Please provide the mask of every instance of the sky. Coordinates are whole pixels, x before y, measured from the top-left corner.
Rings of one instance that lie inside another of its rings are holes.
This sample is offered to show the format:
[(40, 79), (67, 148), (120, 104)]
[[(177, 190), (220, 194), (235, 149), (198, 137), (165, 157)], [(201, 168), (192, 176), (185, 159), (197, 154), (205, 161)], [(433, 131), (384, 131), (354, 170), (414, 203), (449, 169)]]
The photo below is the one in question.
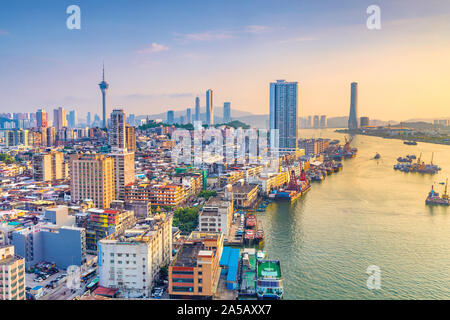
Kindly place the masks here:
[[(450, 117), (450, 1), (444, 0), (368, 0), (270, 0), (169, 0), (163, 1), (141, 0), (91, 0), (87, 1), (65, 0), (26, 0), (12, 1), (0, 0), (0, 112), (32, 112), (44, 107), (51, 115), (53, 109), (62, 106), (69, 110), (77, 109), (79, 118), (84, 118), (88, 111), (101, 115), (101, 96), (98, 84), (101, 80), (102, 63), (105, 63), (106, 81), (110, 84), (107, 101), (109, 112), (114, 108), (124, 108), (127, 114), (151, 114), (194, 107), (195, 96), (199, 95), (204, 107), (206, 89), (214, 89), (215, 106), (222, 106), (224, 101), (230, 101), (232, 108), (259, 114), (269, 114), (269, 83), (281, 79), (299, 82), (299, 115), (325, 114), (329, 117), (347, 115), (350, 103), (350, 83), (354, 81), (359, 83), (359, 115), (386, 120)], [(81, 8), (81, 30), (68, 30), (66, 7), (75, 4)], [(368, 18), (367, 7), (374, 4), (381, 8), (381, 30), (369, 30), (365, 24)]]

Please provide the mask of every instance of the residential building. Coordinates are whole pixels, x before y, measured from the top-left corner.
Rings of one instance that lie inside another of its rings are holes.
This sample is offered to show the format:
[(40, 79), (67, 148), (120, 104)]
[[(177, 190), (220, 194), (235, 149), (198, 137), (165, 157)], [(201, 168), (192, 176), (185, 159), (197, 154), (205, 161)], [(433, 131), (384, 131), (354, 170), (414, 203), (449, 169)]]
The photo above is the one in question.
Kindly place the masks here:
[(105, 208), (109, 208), (111, 203), (115, 198), (115, 166), (114, 159), (105, 155), (95, 154), (75, 154), (70, 156), (70, 173), (71, 177), (70, 181), (71, 191), (71, 201), (74, 203), (78, 203), (83, 201), (86, 199), (91, 199), (94, 203), (96, 207)]
[(64, 155), (62, 152), (51, 150), (53, 151), (42, 153), (34, 154), (32, 159), (33, 171), (33, 179), (37, 181), (53, 181), (65, 179), (67, 178), (67, 174), (66, 165), (64, 161)]
[(126, 132), (126, 149), (129, 151), (136, 151), (136, 138), (135, 127), (128, 124), (127, 123), (125, 128)]
[(108, 130), (109, 144), (112, 148), (124, 149), (126, 148), (126, 144), (125, 115), (123, 109), (115, 109), (111, 114), (111, 118), (110, 127)]
[(151, 296), (152, 285), (158, 276), (161, 267), (168, 265), (170, 261), (172, 253), (172, 215), (167, 215), (161, 214), (154, 218), (145, 220), (145, 224), (140, 224), (131, 229), (125, 230), (124, 234), (119, 236), (113, 235), (99, 241), (98, 248), (99, 283), (101, 287), (119, 289), (122, 294), (126, 297), (134, 298), (141, 297), (145, 298)]
[(125, 149), (118, 149), (109, 154), (110, 157), (114, 159), (114, 170), (115, 192), (115, 200), (125, 200), (125, 186), (131, 184), (135, 183), (135, 155), (134, 151), (129, 152)]
[(228, 198), (222, 195), (210, 198), (204, 205), (201, 210), (199, 214), (199, 231), (204, 232), (221, 232), (224, 234), (224, 238), (228, 239), (233, 219), (233, 201), (232, 197)]
[(186, 298), (211, 299), (216, 292), (220, 276), (220, 268), (219, 263), (223, 248), (224, 237), (222, 233), (214, 233), (192, 232), (189, 238), (182, 245), (169, 267), (169, 286), (168, 291), (171, 298)]
[(277, 80), (277, 83), (270, 83), (270, 126), (271, 138), (270, 142), (272, 147), (276, 149), (277, 145), (281, 152), (295, 151), (297, 149), (298, 133), (298, 82), (287, 82), (284, 80)]
[(183, 204), (186, 198), (186, 194), (183, 185), (161, 184), (140, 184), (136, 185), (127, 185), (125, 188), (125, 201), (133, 201), (137, 200), (142, 201), (146, 201), (150, 202), (152, 206), (166, 206), (177, 207)]
[[(133, 212), (128, 210), (123, 210), (103, 209), (93, 208), (88, 210), (87, 211), (88, 215), (86, 223), (86, 248), (87, 252), (95, 254), (97, 253), (97, 245), (100, 240), (114, 234), (118, 236), (123, 234), (126, 229), (132, 228), (135, 224), (136, 220)], [(83, 219), (77, 222), (79, 223), (83, 223)]]
[(250, 184), (242, 182), (238, 182), (232, 186), (233, 200), (235, 208), (253, 208), (256, 204), (258, 197), (259, 185), (255, 184)]
[(15, 248), (11, 245), (7, 245), (5, 246), (0, 246), (0, 300), (26, 300), (25, 291), (25, 259), (15, 254)]

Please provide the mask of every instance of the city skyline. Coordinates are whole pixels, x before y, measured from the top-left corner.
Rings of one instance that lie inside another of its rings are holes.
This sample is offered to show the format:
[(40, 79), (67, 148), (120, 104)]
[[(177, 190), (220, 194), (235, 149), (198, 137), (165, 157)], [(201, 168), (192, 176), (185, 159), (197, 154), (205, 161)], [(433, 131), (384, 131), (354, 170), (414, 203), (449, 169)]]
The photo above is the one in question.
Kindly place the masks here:
[[(186, 10), (193, 15), (174, 16), (166, 22), (170, 9), (167, 5), (137, 3), (131, 8), (112, 1), (103, 18), (100, 14), (101, 3), (79, 2), (84, 17), (81, 30), (68, 30), (65, 26), (65, 7), (42, 1), (33, 14), (47, 21), (28, 32), (32, 25), (29, 12), (21, 10), (20, 6), (8, 5), (8, 10), (0, 10), (0, 46), (2, 50), (0, 66), (5, 76), (0, 79), (0, 110), (17, 109), (30, 112), (40, 108), (53, 109), (60, 106), (77, 109), (79, 115), (89, 111), (101, 115), (101, 98), (98, 94), (98, 67), (104, 59), (108, 65), (108, 78), (115, 88), (107, 93), (109, 109), (124, 105), (128, 113), (141, 114), (161, 113), (168, 109), (179, 110), (193, 107), (195, 96), (203, 96), (205, 88), (213, 88), (218, 106), (227, 101), (232, 102), (235, 110), (242, 110), (257, 114), (269, 114), (267, 83), (280, 78), (291, 79), (303, 83), (302, 115), (321, 113), (330, 117), (348, 114), (348, 83), (354, 81), (360, 84), (360, 107), (370, 118), (403, 121), (406, 113), (411, 118), (421, 118), (430, 114), (434, 117), (449, 117), (448, 108), (450, 97), (444, 90), (450, 83), (441, 75), (448, 73), (448, 66), (443, 62), (450, 51), (447, 19), (450, 12), (450, 4), (433, 1), (433, 5), (412, 1), (405, 5), (381, 0), (382, 30), (368, 30), (365, 24), (368, 2), (344, 1), (337, 5), (327, 0), (315, 5), (287, 0), (285, 10), (269, 12), (262, 2), (248, 1), (237, 10), (230, 4), (213, 4), (205, 7), (203, 1), (197, 1), (189, 8), (177, 1), (172, 3), (178, 13)], [(220, 20), (214, 19), (214, 25), (197, 21), (199, 16), (210, 13), (217, 17), (217, 12), (221, 12)], [(159, 17), (153, 22), (143, 19), (156, 11)], [(161, 33), (156, 35), (155, 23), (161, 23)], [(17, 94), (22, 89), (27, 89), (28, 95)], [(237, 16), (230, 20), (231, 12)]]

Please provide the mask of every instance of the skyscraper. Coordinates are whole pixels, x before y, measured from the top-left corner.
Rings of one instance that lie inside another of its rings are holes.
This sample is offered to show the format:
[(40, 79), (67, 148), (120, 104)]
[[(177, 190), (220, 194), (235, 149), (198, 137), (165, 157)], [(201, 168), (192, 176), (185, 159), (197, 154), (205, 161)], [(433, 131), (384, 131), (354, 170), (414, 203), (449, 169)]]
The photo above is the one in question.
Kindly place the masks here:
[(198, 97), (196, 97), (195, 102), (195, 121), (200, 121), (200, 98)]
[(358, 128), (358, 96), (357, 87), (358, 83), (354, 82), (352, 83), (351, 84), (351, 98), (350, 111), (348, 123), (348, 127), (351, 131)]
[(210, 126), (210, 125), (214, 125), (214, 109), (213, 94), (213, 90), (209, 89), (206, 92), (206, 124)]
[(326, 128), (327, 126), (327, 119), (326, 115), (321, 115), (320, 118), (320, 127), (322, 128)]
[(231, 120), (231, 103), (229, 102), (224, 102), (223, 117), (223, 122), (226, 123), (230, 122)]
[(320, 122), (319, 115), (314, 115), (313, 122), (313, 127), (315, 128), (319, 128)]
[(68, 119), (68, 124), (70, 128), (75, 128), (77, 123), (77, 115), (76, 110), (73, 110), (69, 112)]
[(54, 113), (53, 126), (54, 126), (56, 131), (58, 131), (62, 129), (63, 127), (67, 127), (67, 119), (66, 110), (62, 107), (57, 108), (59, 109), (54, 109)]
[(105, 128), (107, 127), (106, 110), (106, 94), (109, 87), (109, 84), (105, 81), (104, 64), (103, 67), (103, 79), (99, 86), (102, 93), (102, 99), (103, 105), (102, 109), (103, 115), (103, 127)]
[(174, 122), (174, 112), (173, 110), (169, 110), (167, 113), (167, 123), (169, 124), (173, 124)]
[[(297, 149), (298, 143), (298, 82), (287, 82), (284, 80), (277, 80), (277, 83), (270, 83), (270, 119), (271, 141), (272, 147), (274, 147), (278, 144), (280, 151), (292, 151)], [(275, 140), (276, 136), (276, 130), (278, 130), (278, 141)]]
[(87, 127), (90, 127), (91, 123), (91, 113), (89, 112), (88, 111), (87, 116), (86, 123)]
[(109, 139), (109, 145), (116, 148), (121, 149), (126, 149), (126, 142), (125, 119), (125, 115), (123, 109), (115, 109), (111, 114), (111, 125), (108, 131)]
[(191, 108), (187, 108), (186, 113), (186, 124), (188, 124), (192, 123), (191, 110)]
[(40, 109), (36, 112), (37, 126), (39, 128), (43, 128), (47, 127), (48, 122), (47, 121), (47, 117), (48, 117), (46, 112), (44, 109)]

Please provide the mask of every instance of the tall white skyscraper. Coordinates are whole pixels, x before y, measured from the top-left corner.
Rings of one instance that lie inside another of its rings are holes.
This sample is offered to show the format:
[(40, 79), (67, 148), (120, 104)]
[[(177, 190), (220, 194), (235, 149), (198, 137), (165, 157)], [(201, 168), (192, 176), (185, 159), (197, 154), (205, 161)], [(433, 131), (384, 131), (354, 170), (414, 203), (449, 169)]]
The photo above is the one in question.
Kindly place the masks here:
[(348, 123), (348, 127), (350, 130), (357, 129), (358, 127), (358, 89), (358, 85), (356, 82), (352, 82), (354, 83), (351, 83), (351, 100), (349, 118)]
[(210, 125), (214, 125), (214, 109), (213, 94), (213, 90), (209, 89), (206, 92), (206, 124), (210, 126)]
[[(277, 83), (270, 83), (270, 119), (271, 141), (272, 146), (276, 147), (277, 143), (281, 152), (293, 151), (297, 149), (298, 143), (298, 82), (287, 82), (284, 80), (277, 80)], [(276, 134), (276, 130), (278, 130), (278, 134)]]

